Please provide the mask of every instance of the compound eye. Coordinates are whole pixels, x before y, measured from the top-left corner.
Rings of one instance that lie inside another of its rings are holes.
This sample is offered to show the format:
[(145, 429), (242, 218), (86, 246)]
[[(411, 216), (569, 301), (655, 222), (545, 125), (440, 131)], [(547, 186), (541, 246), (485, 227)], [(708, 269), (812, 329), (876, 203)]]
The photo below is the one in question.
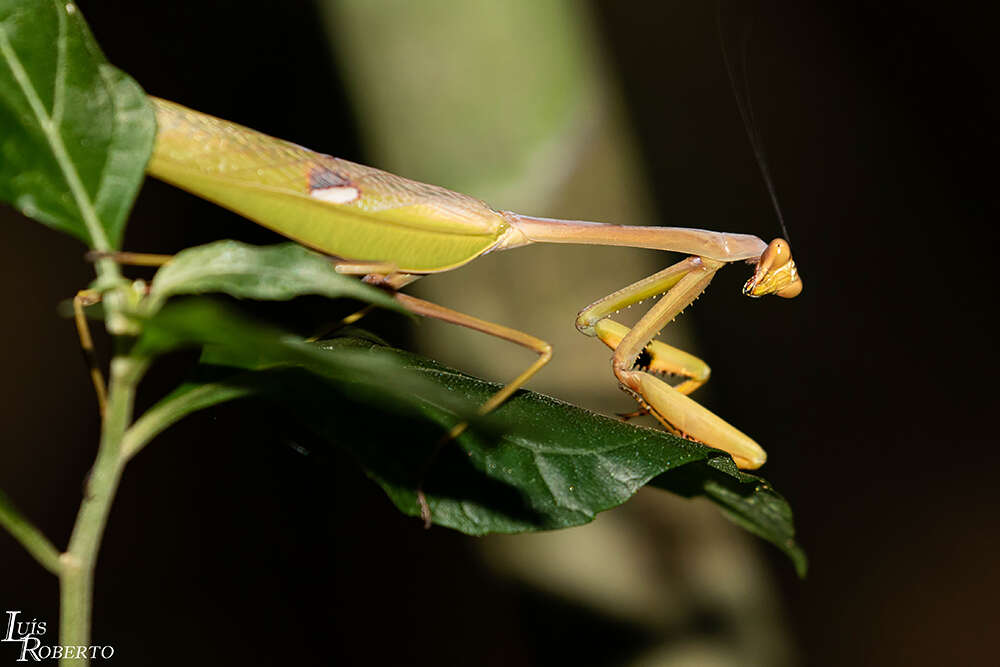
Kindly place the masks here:
[(761, 258), (761, 265), (769, 269), (777, 269), (787, 264), (791, 257), (790, 245), (783, 239), (777, 238), (770, 243)]

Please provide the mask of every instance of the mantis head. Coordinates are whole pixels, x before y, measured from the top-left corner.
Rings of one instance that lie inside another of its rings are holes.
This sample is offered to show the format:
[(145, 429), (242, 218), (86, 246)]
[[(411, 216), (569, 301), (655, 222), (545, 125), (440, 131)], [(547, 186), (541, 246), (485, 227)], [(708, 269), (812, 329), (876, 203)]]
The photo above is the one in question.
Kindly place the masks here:
[(756, 297), (772, 294), (786, 298), (793, 298), (801, 293), (803, 285), (791, 256), (790, 245), (783, 239), (778, 238), (772, 241), (758, 259), (754, 274), (744, 286), (743, 293), (749, 296)]

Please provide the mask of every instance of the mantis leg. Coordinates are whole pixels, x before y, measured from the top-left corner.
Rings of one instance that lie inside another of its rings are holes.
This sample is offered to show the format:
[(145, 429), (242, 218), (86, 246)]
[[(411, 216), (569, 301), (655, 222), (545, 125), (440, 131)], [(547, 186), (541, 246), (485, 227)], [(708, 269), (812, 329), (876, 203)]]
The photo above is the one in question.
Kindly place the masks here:
[(162, 266), (172, 259), (173, 255), (145, 253), (139, 253), (124, 251), (89, 251), (86, 255), (87, 261), (96, 261), (102, 259), (109, 258), (121, 265), (134, 266)]
[[(528, 368), (491, 397), (479, 409), (479, 414), (486, 414), (499, 406), (525, 383), (551, 359), (552, 353), (551, 345), (545, 341), (521, 331), (491, 322), (402, 293), (397, 290), (419, 279), (420, 275), (401, 273), (396, 273), (388, 276), (375, 274), (365, 277), (365, 282), (393, 290), (395, 298), (409, 310), (416, 314), (451, 323), (488, 334), (518, 344), (535, 352), (540, 356)], [(450, 439), (458, 436), (468, 425), (464, 423), (456, 426), (449, 435)]]
[[(552, 355), (551, 345), (545, 341), (521, 331), (474, 317), (397, 291), (393, 296), (411, 312), (485, 333), (509, 341), (536, 352), (539, 357), (516, 377), (505, 385), (478, 408), (478, 414), (484, 415), (497, 408), (520, 388), (550, 360)], [(425, 465), (417, 490), (417, 498), (426, 529), (431, 526), (431, 511), (422, 487), (423, 477), (440, 448), (467, 430), (468, 422), (461, 422), (453, 427), (438, 443), (437, 448)], [(397, 289), (416, 280), (419, 276), (396, 274), (391, 276), (368, 276), (365, 282)]]
[[(383, 274), (390, 275), (395, 274), (396, 268), (394, 264), (385, 263), (351, 262), (339, 260), (334, 260), (334, 267), (337, 272), (346, 275), (359, 275), (371, 278), (368, 282), (386, 287), (394, 290), (398, 288), (392, 285)], [(346, 316), (336, 323), (326, 326), (306, 340), (312, 342), (319, 340), (347, 326), (354, 324), (362, 319), (377, 308), (374, 304), (369, 304)]]
[[(98, 403), (99, 413), (104, 418), (107, 396), (106, 384), (97, 358), (89, 325), (83, 308), (102, 302), (102, 294), (93, 290), (81, 290), (73, 298), (74, 319), (80, 345), (87, 365)], [(105, 252), (91, 250), (86, 255), (86, 259), (94, 262), (108, 257), (121, 264), (136, 266), (161, 266), (171, 259), (172, 255), (165, 255), (116, 251)]]
[[(577, 328), (585, 334), (597, 336), (615, 351), (612, 362), (613, 370), (623, 387), (636, 398), (642, 408), (648, 411), (671, 432), (729, 453), (740, 468), (757, 469), (766, 461), (766, 453), (756, 442), (686, 395), (708, 380), (710, 369), (698, 358), (652, 339), (688, 305), (702, 293), (723, 263), (703, 257), (690, 257), (670, 267), (602, 299), (581, 311), (577, 321)], [(630, 329), (606, 318), (614, 312), (660, 293), (665, 295)], [(664, 372), (681, 375), (687, 379), (675, 388), (656, 377), (653, 372)]]
[[(647, 344), (644, 350), (637, 359), (637, 368), (657, 373), (680, 376), (686, 379), (672, 388), (687, 396), (705, 383), (710, 377), (711, 369), (703, 360), (685, 351), (662, 342), (654, 340)], [(595, 324), (596, 335), (612, 350), (616, 350), (631, 329), (613, 320), (606, 318)]]
[[(629, 328), (607, 317), (623, 308), (657, 296), (674, 288), (684, 276), (704, 265), (698, 257), (690, 257), (682, 261), (599, 300), (579, 313), (576, 325), (579, 330), (587, 335), (598, 337), (615, 351), (629, 332)], [(687, 395), (708, 381), (710, 374), (710, 367), (699, 358), (675, 347), (655, 340), (648, 342), (636, 362), (640, 369), (653, 372), (681, 376), (687, 379), (672, 388)]]
[[(509, 341), (527, 348), (537, 353), (539, 357), (521, 373), (493, 395), (479, 408), (478, 413), (482, 415), (489, 413), (500, 405), (521, 387), (551, 359), (552, 349), (550, 344), (536, 337), (521, 331), (474, 317), (406, 294), (398, 293), (394, 297), (408, 309), (416, 314), (444, 321), (488, 334)], [(449, 439), (456, 437), (467, 428), (467, 423), (462, 423), (453, 428), (448, 435)]]
[(361, 276), (382, 274), (387, 275), (395, 274), (398, 268), (394, 263), (380, 262), (360, 262), (341, 260), (334, 260), (335, 269), (339, 273), (347, 275), (361, 275)]
[(101, 302), (101, 294), (92, 290), (81, 290), (73, 297), (73, 304), (74, 318), (79, 340), (94, 388), (98, 403), (99, 413), (103, 419), (105, 411), (107, 393), (106, 385), (95, 350), (89, 326), (84, 312), (84, 308)]
[[(493, 323), (398, 292), (394, 297), (414, 313), (455, 324), (507, 340), (532, 350), (538, 354), (538, 358), (514, 379), (509, 382), (479, 407), (478, 414), (483, 415), (489, 413), (500, 405), (523, 385), (551, 359), (552, 349), (549, 343), (521, 331)], [(439, 442), (435, 452), (428, 461), (421, 476), (417, 491), (417, 498), (426, 529), (431, 526), (431, 511), (422, 487), (424, 474), (438, 451), (443, 445), (457, 437), (467, 429), (469, 422), (461, 422), (453, 427)]]

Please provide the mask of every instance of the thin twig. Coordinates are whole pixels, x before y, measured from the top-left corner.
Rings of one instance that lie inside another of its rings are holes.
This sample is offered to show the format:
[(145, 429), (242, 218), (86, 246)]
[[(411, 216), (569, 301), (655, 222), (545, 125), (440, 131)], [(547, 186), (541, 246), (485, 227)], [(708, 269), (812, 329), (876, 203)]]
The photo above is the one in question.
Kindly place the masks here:
[(54, 574), (59, 575), (62, 567), (59, 552), (40, 530), (24, 517), (13, 505), (7, 496), (0, 490), (0, 523), (41, 565)]

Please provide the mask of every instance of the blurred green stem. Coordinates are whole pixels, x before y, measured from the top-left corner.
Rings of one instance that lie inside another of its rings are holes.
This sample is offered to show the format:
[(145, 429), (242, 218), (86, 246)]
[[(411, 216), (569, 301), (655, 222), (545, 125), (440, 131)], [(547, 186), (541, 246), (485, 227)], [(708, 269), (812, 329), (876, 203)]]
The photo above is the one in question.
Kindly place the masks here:
[[(97, 557), (110, 509), (128, 456), (123, 449), (123, 440), (132, 419), (136, 389), (149, 363), (147, 358), (132, 355), (126, 348), (129, 338), (117, 335), (115, 343), (119, 351), (112, 360), (108, 397), (97, 457), (89, 475), (67, 550), (61, 554), (49, 540), (17, 510), (5, 495), (0, 492), (0, 525), (8, 530), (42, 566), (60, 578), (60, 629), (59, 642), (61, 647), (89, 647), (90, 643), (94, 575)], [(97, 264), (98, 282), (120, 285), (105, 293), (106, 321), (109, 330), (113, 332), (122, 326), (122, 305), (128, 302), (128, 287), (123, 285), (120, 271), (115, 263), (102, 261)], [(89, 664), (89, 658), (77, 658), (74, 650), (69, 657), (61, 657), (60, 664)]]
[[(192, 412), (214, 405), (252, 395), (256, 390), (254, 386), (228, 383), (209, 383), (183, 394), (166, 398), (145, 412), (125, 433), (122, 440), (120, 453), (123, 460), (128, 461), (158, 434)], [(249, 373), (242, 377), (250, 382)]]
[[(59, 573), (61, 591), (60, 610), (60, 646), (90, 646), (90, 640), (94, 574), (97, 556), (111, 506), (127, 459), (122, 452), (122, 439), (131, 421), (137, 386), (148, 364), (146, 359), (119, 352), (112, 360), (107, 406), (98, 453), (85, 488), (85, 494), (78, 513), (67, 551), (60, 556), (62, 566)], [(87, 664), (87, 659), (63, 658), (60, 664)]]
[(54, 574), (59, 575), (61, 568), (58, 551), (39, 529), (33, 525), (13, 507), (13, 503), (0, 491), (0, 525), (8, 531), (41, 565)]

